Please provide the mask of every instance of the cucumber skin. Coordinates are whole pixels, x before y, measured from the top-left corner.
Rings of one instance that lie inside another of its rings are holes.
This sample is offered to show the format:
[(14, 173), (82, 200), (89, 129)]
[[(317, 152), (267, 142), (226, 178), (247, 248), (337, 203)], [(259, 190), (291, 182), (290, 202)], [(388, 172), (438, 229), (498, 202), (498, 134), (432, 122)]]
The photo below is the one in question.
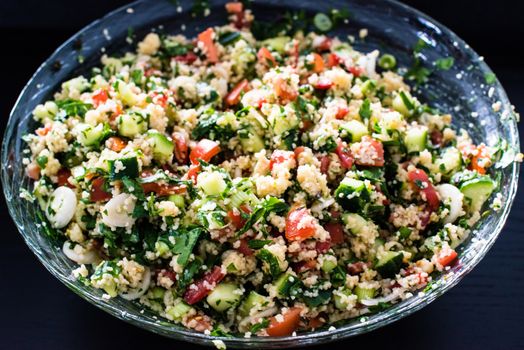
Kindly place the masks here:
[[(353, 180), (354, 184), (348, 184), (347, 180), (343, 180), (338, 187), (335, 192), (335, 198), (338, 203), (345, 209), (349, 211), (353, 211), (360, 212), (365, 208), (365, 204), (370, 200), (370, 195), (369, 191), (365, 187), (364, 182), (359, 180)], [(356, 192), (360, 193), (360, 195), (356, 195), (350, 199), (346, 197), (350, 196)], [(356, 187), (357, 181), (362, 184)]]
[(426, 149), (427, 143), (427, 138), (428, 134), (427, 129), (421, 130), (418, 128), (412, 128), (406, 132), (404, 138), (404, 142), (408, 153), (420, 152)]
[[(123, 158), (109, 161), (109, 165), (110, 179), (113, 180), (119, 180), (125, 177), (132, 178), (136, 178), (139, 174), (139, 169), (138, 162), (136, 157), (132, 157), (128, 158)], [(120, 160), (125, 168), (117, 172), (115, 168), (115, 162)]]
[(356, 286), (354, 290), (354, 293), (357, 297), (358, 301), (364, 300), (367, 299), (371, 299), (375, 296), (376, 290), (373, 288), (362, 288), (358, 286)]
[(174, 150), (174, 146), (173, 142), (169, 140), (166, 136), (158, 132), (150, 132), (148, 137), (151, 142), (152, 140), (153, 148), (153, 158), (158, 161), (164, 161), (169, 159), (172, 155)]
[(386, 256), (376, 261), (374, 269), (380, 273), (383, 278), (394, 278), (395, 276), (400, 270), (402, 266), (403, 258), (403, 253), (399, 252), (388, 252)]
[(228, 283), (220, 283), (215, 287), (207, 297), (206, 300), (209, 305), (218, 312), (222, 312), (236, 305), (241, 299), (241, 295), (235, 294), (233, 292), (239, 288), (236, 284)]
[(469, 200), (468, 208), (471, 213), (481, 210), (483, 205), (490, 196), (495, 188), (495, 182), (488, 176), (484, 176), (464, 182), (460, 187), (460, 190), (464, 195), (465, 198)]

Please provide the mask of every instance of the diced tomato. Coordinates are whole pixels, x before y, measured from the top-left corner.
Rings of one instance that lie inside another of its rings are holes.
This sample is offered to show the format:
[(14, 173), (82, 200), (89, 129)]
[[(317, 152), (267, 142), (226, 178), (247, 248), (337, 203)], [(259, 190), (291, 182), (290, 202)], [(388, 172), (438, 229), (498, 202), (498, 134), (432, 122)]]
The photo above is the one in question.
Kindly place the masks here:
[(216, 266), (208, 272), (199, 280), (191, 284), (186, 290), (183, 297), (188, 304), (192, 305), (200, 301), (208, 295), (213, 289), (225, 276), (220, 266)]
[(325, 51), (329, 51), (332, 45), (332, 39), (328, 37), (326, 37), (316, 48), (317, 50), (321, 52)]
[(442, 132), (438, 130), (431, 131), (430, 138), (433, 145), (441, 145), (443, 140), (443, 134)]
[(230, 221), (237, 230), (243, 228), (245, 223), (246, 223), (246, 219), (242, 216), (242, 212), (245, 213), (250, 213), (250, 209), (246, 206), (242, 205), (239, 210), (229, 210), (227, 214), (228, 217)]
[(292, 159), (295, 159), (295, 153), (289, 152), (291, 151), (278, 150), (274, 150), (270, 158), (269, 167), (270, 170), (272, 170), (274, 165), (276, 164), (280, 164)]
[(331, 241), (329, 238), (328, 240), (321, 242), (322, 241), (317, 241), (315, 245), (315, 249), (319, 254), (323, 254), (327, 252), (328, 252), (331, 247)]
[(195, 148), (191, 150), (189, 157), (192, 164), (199, 164), (199, 160), (204, 160), (202, 161), (208, 162), (216, 155), (220, 152), (220, 148), (219, 143), (208, 139), (203, 139), (198, 142)]
[(335, 66), (339, 66), (342, 61), (339, 56), (334, 53), (332, 53), (328, 55), (327, 64), (328, 67), (331, 68)]
[[(364, 136), (360, 143), (361, 148), (358, 157), (356, 153), (354, 156), (356, 164), (367, 166), (380, 166), (380, 167), (384, 165), (384, 151), (383, 146), (381, 142), (373, 138), (368, 136)], [(361, 155), (366, 155), (363, 157), (359, 156)]]
[(311, 270), (315, 268), (317, 264), (317, 261), (315, 260), (311, 260), (307, 261), (302, 261), (295, 264), (294, 264), (293, 268), (296, 272), (300, 273)]
[(34, 180), (38, 180), (40, 177), (40, 167), (35, 163), (31, 163), (27, 165), (26, 170), (26, 174), (30, 179)]
[(174, 150), (174, 154), (176, 159), (178, 163), (183, 164), (185, 164), (187, 160), (188, 154), (188, 143), (185, 134), (181, 132), (175, 132), (177, 131), (173, 132), (171, 136), (173, 140), (175, 145)]
[(358, 262), (352, 263), (347, 266), (347, 270), (350, 275), (357, 275), (363, 272), (365, 268), (367, 265), (367, 263), (360, 261)]
[(352, 167), (354, 159), (348, 146), (345, 142), (339, 141), (338, 145), (335, 151), (335, 152), (339, 158), (340, 161), (342, 166), (346, 169), (348, 169)]
[(71, 176), (71, 172), (69, 169), (65, 168), (61, 168), (57, 173), (57, 184), (60, 186), (66, 186), (71, 188), (75, 188), (75, 186), (68, 181), (69, 177)]
[(284, 319), (279, 321), (276, 316), (270, 317), (269, 325), (266, 331), (269, 336), (277, 337), (284, 336), (289, 336), (298, 329), (300, 321), (300, 314), (302, 309), (298, 307), (293, 307), (288, 309), (286, 313), (282, 315)]
[(257, 106), (259, 110), (260, 109), (261, 109), (263, 105), (263, 104), (267, 103), (267, 100), (265, 98), (261, 98), (258, 102)]
[(306, 239), (310, 238), (314, 236), (316, 232), (316, 227), (314, 219), (306, 208), (298, 208), (296, 209), (291, 209), (288, 214), (286, 220), (285, 234), (286, 238), (290, 241), (296, 241), (294, 240), (302, 241)]
[(330, 211), (331, 218), (335, 219), (339, 218), (341, 213), (338, 210), (332, 209)]
[(164, 108), (167, 106), (168, 95), (166, 93), (162, 93), (157, 91), (152, 91), (154, 92), (149, 93), (149, 96), (153, 102), (153, 103), (158, 105)]
[(314, 88), (320, 90), (327, 90), (331, 88), (334, 85), (333, 82), (326, 78), (322, 77), (316, 82), (318, 83), (314, 84)]
[(319, 328), (323, 326), (325, 322), (321, 317), (315, 317), (317, 318), (313, 318), (309, 319), (307, 324), (308, 328), (314, 330)]
[(262, 63), (271, 67), (275, 67), (277, 65), (277, 61), (276, 60), (269, 50), (265, 47), (261, 47), (258, 52), (257, 55), (257, 59)]
[(303, 152), (305, 151), (305, 147), (304, 146), (300, 146), (298, 147), (294, 150), (295, 158), (298, 159), (299, 155)]
[(336, 119), (343, 119), (349, 112), (349, 108), (347, 106), (343, 105), (342, 105), (338, 107), (338, 110), (336, 116), (335, 114)]
[(190, 51), (183, 55), (174, 56), (172, 59), (175, 61), (187, 64), (191, 64), (197, 60), (198, 56), (194, 53)]
[(440, 202), (437, 192), (434, 187), (430, 181), (428, 176), (424, 170), (419, 169), (415, 169), (408, 172), (408, 178), (411, 184), (421, 193), (423, 198), (428, 204), (430, 210), (435, 211), (439, 208)]
[(108, 94), (107, 90), (103, 89), (98, 89), (93, 93), (92, 97), (93, 105), (95, 108), (99, 106), (100, 104), (105, 103), (108, 99)]
[(475, 155), (472, 157), (471, 162), (469, 166), (470, 169), (476, 171), (483, 176), (486, 172), (486, 168), (490, 163), (490, 155), (488, 150), (486, 146), (484, 145), (479, 145), (476, 149)]
[(302, 119), (300, 129), (301, 132), (304, 132), (308, 130), (314, 125), (312, 121), (309, 119)]
[(320, 170), (322, 174), (328, 174), (329, 168), (331, 161), (329, 156), (327, 155), (325, 155), (320, 158)]
[(225, 4), (226, 11), (231, 14), (235, 14), (240, 13), (243, 11), (243, 4), (240, 2), (229, 2)]
[(456, 259), (458, 255), (456, 251), (452, 249), (451, 249), (444, 255), (440, 255), (438, 258), (438, 263), (443, 266), (447, 266), (451, 264)]
[(209, 316), (205, 315), (201, 315), (195, 314), (197, 315), (188, 316), (186, 320), (188, 327), (193, 329), (198, 332), (202, 333), (206, 331), (211, 331), (213, 328), (212, 322)]
[(198, 35), (197, 39), (204, 47), (204, 52), (207, 58), (210, 63), (214, 63), (218, 62), (218, 51), (215, 44), (213, 40), (215, 33), (212, 28), (209, 28), (204, 31)]
[(112, 136), (107, 139), (105, 143), (107, 147), (111, 150), (115, 152), (119, 152), (125, 148), (127, 144), (128, 143), (121, 138), (117, 136)]
[(317, 53), (313, 53), (314, 60), (313, 61), (313, 71), (316, 73), (320, 73), (324, 71), (324, 61), (321, 55)]
[(90, 198), (92, 202), (105, 201), (111, 199), (112, 197), (111, 193), (106, 192), (103, 188), (105, 181), (103, 177), (97, 177), (92, 180), (91, 185)]
[[(187, 187), (184, 185), (160, 184), (155, 182), (147, 183), (140, 184), (145, 194), (154, 193), (160, 197), (166, 196), (174, 194), (183, 194), (187, 192)], [(145, 178), (153, 174), (148, 170), (144, 170), (140, 175), (141, 178)]]
[(163, 269), (159, 271), (158, 276), (161, 277), (165, 277), (169, 278), (172, 282), (176, 282), (176, 274), (173, 270), (169, 269)]
[(279, 77), (275, 80), (274, 86), (275, 92), (275, 93), (280, 99), (283, 102), (288, 102), (293, 101), (297, 98), (298, 94), (295, 90), (288, 85), (285, 80)]
[(227, 96), (226, 95), (225, 101), (228, 106), (232, 106), (237, 105), (240, 101), (241, 93), (247, 91), (248, 87), (248, 81), (249, 80), (245, 79), (240, 82), (231, 90)]
[(146, 77), (157, 76), (161, 76), (162, 74), (163, 73), (159, 70), (154, 68), (149, 68), (144, 71), (144, 76)]
[(44, 126), (44, 127), (39, 128), (34, 132), (38, 135), (42, 137), (46, 136), (52, 128), (52, 124), (49, 123)]
[(298, 40), (294, 40), (294, 42), (292, 54), (294, 59), (293, 62), (293, 67), (295, 67), (298, 65), (299, 57), (299, 44)]
[(350, 66), (349, 68), (348, 66), (348, 71), (351, 73), (356, 77), (360, 77), (364, 71), (363, 68), (355, 66)]
[(330, 222), (326, 224), (325, 223), (324, 228), (330, 233), (331, 243), (335, 245), (343, 243), (344, 241), (344, 229), (342, 224), (333, 222)]
[(201, 166), (199, 165), (191, 165), (189, 169), (187, 175), (186, 173), (186, 178), (192, 180), (194, 184), (196, 184), (198, 175), (199, 174), (201, 170)]
[(254, 253), (253, 249), (252, 249), (249, 247), (247, 239), (242, 239), (241, 238), (239, 247), (236, 249), (245, 256), (252, 256)]

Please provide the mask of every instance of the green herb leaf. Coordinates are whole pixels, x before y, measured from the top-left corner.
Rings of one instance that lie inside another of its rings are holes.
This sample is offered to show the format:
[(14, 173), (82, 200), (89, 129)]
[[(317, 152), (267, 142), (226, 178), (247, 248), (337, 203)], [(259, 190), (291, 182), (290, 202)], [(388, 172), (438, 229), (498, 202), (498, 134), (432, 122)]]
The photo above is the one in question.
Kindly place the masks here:
[(452, 57), (448, 57), (446, 58), (442, 58), (438, 59), (435, 61), (435, 65), (438, 69), (443, 70), (449, 70), (454, 64), (454, 58)]
[(362, 104), (359, 110), (359, 114), (362, 119), (366, 120), (370, 118), (372, 114), (371, 107), (370, 108), (371, 105), (370, 100), (366, 98)]

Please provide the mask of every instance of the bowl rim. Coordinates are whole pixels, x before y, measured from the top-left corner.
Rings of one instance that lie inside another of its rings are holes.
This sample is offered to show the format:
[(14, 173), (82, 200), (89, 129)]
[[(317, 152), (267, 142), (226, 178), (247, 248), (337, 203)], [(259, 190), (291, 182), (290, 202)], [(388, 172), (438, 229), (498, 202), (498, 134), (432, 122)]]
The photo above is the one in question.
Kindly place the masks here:
[[(331, 329), (300, 333), (295, 336), (277, 337), (230, 338), (212, 336), (182, 328), (154, 323), (115, 307), (76, 286), (71, 279), (52, 266), (38, 249), (31, 244), (24, 231), (24, 226), (9, 199), (11, 194), (8, 189), (7, 157), (9, 144), (9, 139), (16, 110), (19, 105), (26, 96), (28, 89), (42, 70), (52, 62), (62, 51), (66, 47), (81, 37), (83, 33), (97, 26), (103, 21), (119, 15), (126, 10), (147, 2), (147, 0), (138, 0), (122, 6), (93, 21), (81, 29), (59, 46), (36, 70), (20, 93), (10, 113), (2, 142), (2, 167), (1, 178), (4, 196), (11, 216), (20, 234), (33, 253), (49, 272), (75, 293), (85, 300), (108, 313), (126, 322), (161, 335), (185, 341), (197, 340), (206, 345), (212, 345), (213, 340), (220, 340), (233, 347), (253, 345), (277, 347), (281, 346), (292, 347), (314, 344), (316, 339), (328, 342), (343, 339), (377, 329), (407, 316), (425, 307), (457, 284), (481, 261), (497, 239), (505, 224), (513, 204), (517, 189), (520, 166), (517, 162), (512, 162), (511, 178), (508, 195), (499, 216), (495, 229), (465, 268), (434, 288), (432, 293), (421, 296), (414, 296), (387, 309), (395, 309), (395, 312), (380, 312), (371, 316), (359, 324), (344, 325), (335, 329)], [(467, 48), (475, 57), (479, 57), (476, 51), (446, 26), (415, 8), (395, 0), (382, 0), (386, 4), (396, 6), (435, 25), (453, 40), (463, 47)], [(492, 86), (498, 91), (499, 99), (503, 106), (509, 108), (511, 104), (507, 95), (497, 78)], [(516, 119), (510, 118), (515, 134), (515, 148), (519, 149), (520, 143)], [(483, 73), (494, 74), (489, 66), (483, 61), (478, 63)]]

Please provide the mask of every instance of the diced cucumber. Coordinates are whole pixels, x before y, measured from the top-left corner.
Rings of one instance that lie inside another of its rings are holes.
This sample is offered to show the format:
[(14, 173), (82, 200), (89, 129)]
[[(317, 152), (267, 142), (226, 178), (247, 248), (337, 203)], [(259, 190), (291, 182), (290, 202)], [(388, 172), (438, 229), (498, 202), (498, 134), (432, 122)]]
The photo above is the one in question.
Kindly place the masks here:
[(335, 199), (344, 209), (353, 211), (357, 211), (362, 210), (365, 204), (369, 201), (370, 197), (370, 193), (363, 181), (351, 178), (345, 178), (338, 187), (335, 192)]
[(294, 284), (297, 278), (289, 273), (283, 273), (274, 283), (274, 285), (276, 289), (277, 295), (280, 298), (284, 298), (288, 296), (290, 287)]
[(281, 272), (280, 261), (279, 263), (279, 258), (272, 253), (269, 249), (262, 249), (256, 254), (257, 258), (263, 262), (263, 267), (264, 271), (269, 273), (270, 275), (274, 277), (278, 276)]
[(174, 203), (179, 208), (184, 208), (185, 206), (185, 200), (183, 196), (181, 195), (173, 194), (168, 197), (168, 200)]
[(249, 131), (240, 137), (240, 141), (245, 152), (256, 153), (265, 148), (265, 144), (263, 138), (254, 132), (253, 131)]
[(322, 263), (321, 268), (324, 272), (329, 273), (337, 266), (337, 262), (336, 258), (333, 259), (327, 258), (325, 259), (324, 259)]
[(334, 303), (335, 303), (335, 307), (340, 310), (346, 310), (348, 306), (348, 302), (344, 301), (344, 296), (349, 296), (353, 294), (351, 290), (346, 288), (345, 288), (341, 290), (337, 290), (337, 291), (333, 293)]
[(367, 79), (361, 86), (361, 92), (365, 95), (370, 93), (374, 91), (376, 87), (376, 81), (372, 79)]
[(365, 232), (365, 228), (369, 225), (369, 223), (366, 219), (359, 215), (355, 213), (345, 213), (342, 215), (342, 219), (347, 229), (348, 229), (352, 232), (351, 233), (358, 236)]
[(181, 321), (185, 315), (186, 315), (193, 309), (180, 298), (178, 298), (174, 301), (174, 305), (167, 308), (166, 311), (166, 315), (168, 319), (172, 319), (176, 321)]
[(290, 37), (286, 36), (282, 36), (280, 37), (276, 37), (267, 39), (262, 42), (262, 46), (267, 46), (278, 52), (282, 54), (285, 53), (285, 48), (286, 44), (290, 41)]
[(442, 151), (440, 158), (439, 156), (435, 162), (438, 169), (438, 172), (445, 176), (450, 176), (454, 173), (461, 168), (462, 162), (462, 157), (460, 152), (457, 148), (453, 147), (449, 147)]
[(114, 160), (109, 160), (109, 167), (110, 179), (113, 180), (121, 179), (125, 177), (134, 178), (138, 177), (139, 173), (139, 169), (138, 162), (136, 157), (129, 157), (127, 158), (122, 158)]
[(147, 124), (145, 119), (141, 115), (137, 114), (124, 114), (119, 116), (117, 120), (118, 130), (119, 134), (125, 137), (132, 138), (139, 134), (144, 133), (147, 129)]
[(133, 93), (129, 85), (122, 81), (118, 81), (118, 94), (121, 100), (125, 104), (129, 106), (133, 106), (137, 103), (138, 99), (137, 95)]
[(80, 123), (75, 127), (78, 137), (78, 141), (83, 145), (87, 147), (94, 146), (98, 146), (106, 134), (107, 129), (104, 124), (99, 124), (96, 126), (92, 126), (88, 124)]
[(154, 287), (150, 289), (150, 294), (152, 299), (158, 300), (162, 300), (164, 297), (166, 291), (164, 288), (160, 287)]
[(269, 299), (266, 297), (261, 295), (255, 291), (251, 291), (248, 296), (241, 305), (238, 310), (240, 315), (243, 317), (245, 317), (249, 315), (252, 309), (260, 310), (269, 303)]
[(488, 198), (496, 187), (495, 183), (489, 176), (485, 175), (480, 177), (469, 180), (465, 182), (460, 186), (460, 190), (464, 195), (465, 202), (470, 213), (473, 213), (481, 210), (483, 205)]
[(234, 306), (240, 301), (242, 294), (237, 284), (232, 283), (228, 283), (224, 282), (217, 285), (211, 292), (207, 297), (206, 301), (212, 308), (219, 312), (222, 312)]
[(351, 120), (340, 127), (340, 133), (342, 138), (348, 142), (358, 142), (365, 136), (369, 134), (368, 129), (362, 122), (355, 120)]
[(426, 149), (428, 132), (427, 127), (418, 126), (416, 127), (410, 127), (406, 132), (404, 136), (404, 143), (406, 147), (408, 153), (420, 152)]
[(376, 261), (374, 268), (380, 273), (383, 278), (394, 278), (397, 273), (399, 272), (402, 266), (403, 256), (403, 252), (394, 252), (390, 251), (385, 253), (381, 258)]
[(227, 185), (222, 174), (217, 171), (211, 171), (209, 172), (203, 172), (198, 175), (197, 181), (198, 187), (202, 189), (206, 194), (211, 196), (215, 195), (219, 195), (224, 192), (227, 187)]
[(397, 94), (393, 100), (392, 105), (393, 109), (397, 111), (406, 117), (408, 117), (412, 115), (415, 109), (415, 104), (413, 99), (409, 92), (403, 91), (399, 91), (401, 92)]
[(274, 130), (275, 135), (281, 135), (285, 133), (285, 132), (297, 127), (299, 123), (298, 118), (297, 120), (296, 116), (292, 117), (285, 114), (281, 114), (274, 117), (270, 116), (269, 119), (270, 122), (273, 127), (273, 132)]
[(356, 286), (353, 291), (354, 293), (357, 297), (358, 301), (375, 298), (374, 297), (376, 292), (376, 288), (365, 288), (358, 286)]
[(163, 163), (169, 161), (173, 154), (174, 149), (174, 145), (172, 141), (168, 137), (163, 134), (159, 132), (153, 131), (148, 131), (148, 138), (149, 142), (152, 146), (153, 150), (153, 158), (157, 161)]

